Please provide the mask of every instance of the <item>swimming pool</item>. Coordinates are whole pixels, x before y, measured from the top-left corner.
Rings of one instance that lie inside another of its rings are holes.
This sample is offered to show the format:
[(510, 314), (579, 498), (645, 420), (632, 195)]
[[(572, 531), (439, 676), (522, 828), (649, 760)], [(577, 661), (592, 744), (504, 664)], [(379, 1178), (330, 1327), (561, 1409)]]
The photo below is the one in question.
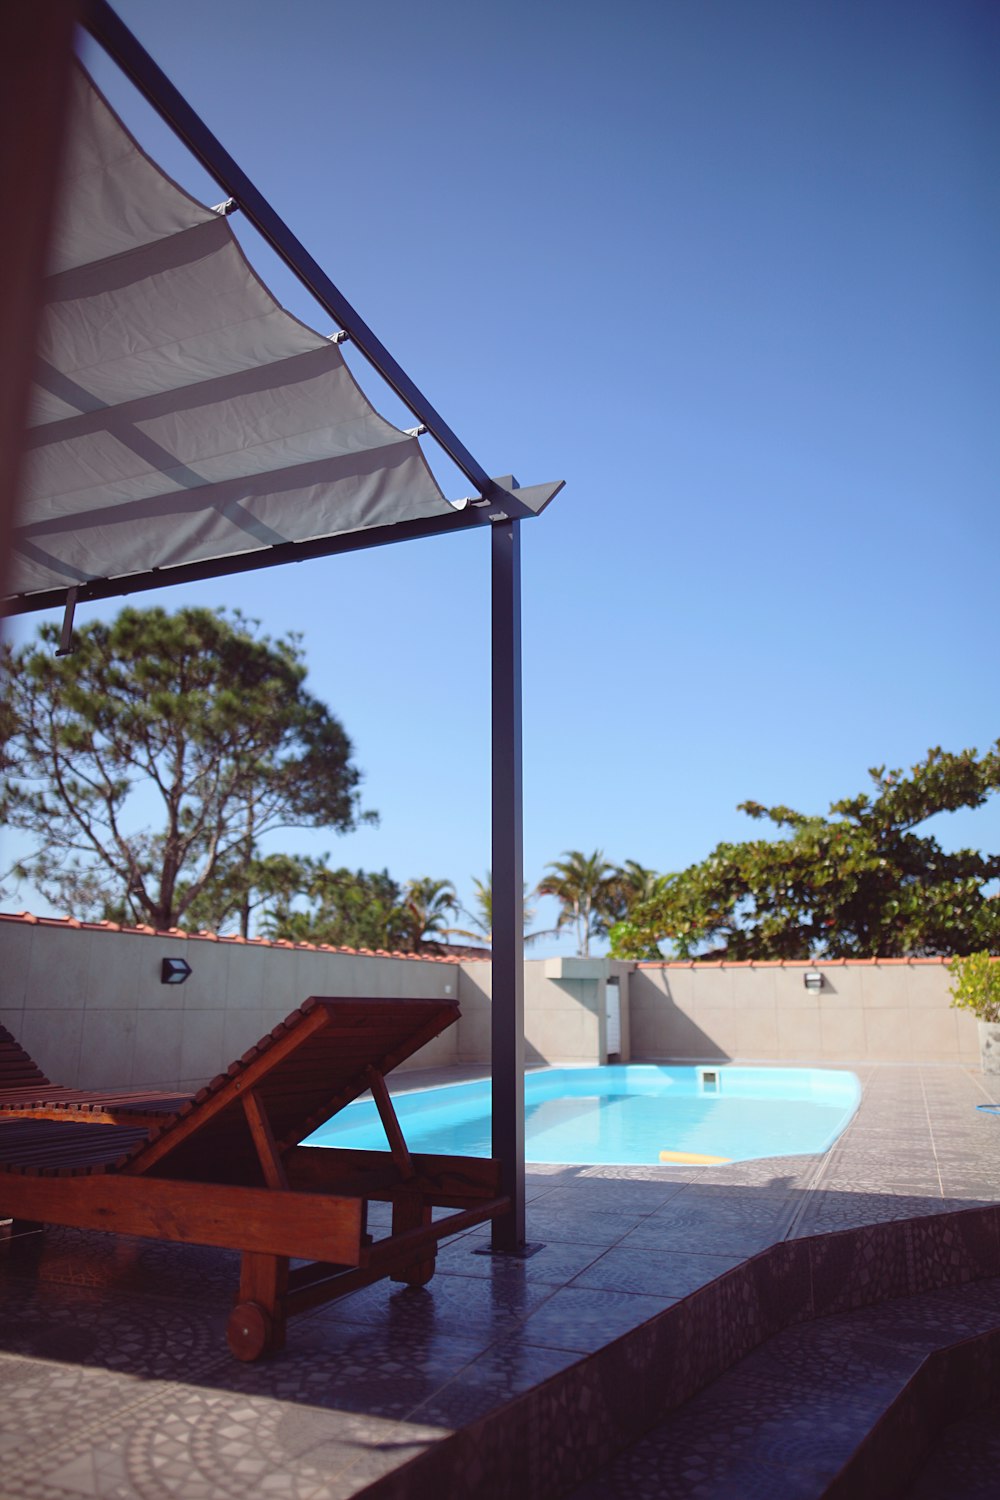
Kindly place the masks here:
[[(533, 1163), (598, 1164), (655, 1164), (695, 1158), (695, 1164), (825, 1152), (844, 1129), (860, 1101), (860, 1084), (855, 1074), (840, 1070), (728, 1066), (662, 1066), (630, 1064), (591, 1068), (545, 1069), (525, 1075), (526, 1160)], [(489, 1157), (491, 1153), (491, 1085), (489, 1079), (394, 1095), (394, 1105), (409, 1148), (416, 1151)], [(309, 1138), (308, 1144), (385, 1150), (386, 1139), (373, 1101), (355, 1101)]]

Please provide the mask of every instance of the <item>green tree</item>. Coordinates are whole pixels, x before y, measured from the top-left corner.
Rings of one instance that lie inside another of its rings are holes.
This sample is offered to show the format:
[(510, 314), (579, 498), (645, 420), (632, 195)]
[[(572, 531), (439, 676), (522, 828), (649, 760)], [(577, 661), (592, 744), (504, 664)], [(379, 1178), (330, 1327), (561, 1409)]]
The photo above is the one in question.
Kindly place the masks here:
[(578, 850), (565, 851), (560, 860), (549, 863), (538, 887), (538, 895), (551, 895), (559, 902), (560, 912), (557, 922), (557, 931), (567, 926), (575, 928), (579, 956), (589, 956), (590, 938), (603, 936), (614, 913), (614, 866), (607, 862), (599, 849), (588, 857)]
[(632, 860), (628, 860), (613, 871), (610, 880), (608, 931), (611, 941), (610, 953), (614, 957), (626, 955), (632, 958), (653, 959), (662, 957), (661, 950), (653, 938), (636, 927), (634, 919), (636, 913), (663, 891), (668, 878)]
[(6, 813), (8, 823), (31, 834), (37, 847), (21, 865), (47, 897), (78, 915), (133, 914), (160, 928), (174, 927), (213, 885), (251, 868), (264, 833), (293, 826), (349, 830), (357, 822), (359, 772), (351, 761), (351, 744), (339, 720), (303, 687), (306, 671), (296, 636), (272, 641), (242, 616), (189, 607), (171, 615), (160, 609), (124, 609), (112, 623), (94, 621), (78, 630), (74, 655), (53, 657), (59, 629), (44, 624), (38, 644), (5, 654), (0, 665), (14, 727), (5, 749), (10, 765)]
[(223, 933), (233, 927), (244, 937), (251, 936), (251, 929), (269, 909), (290, 909), (295, 898), (308, 892), (316, 877), (316, 871), (324, 869), (326, 856), (317, 861), (309, 857), (278, 853), (264, 856), (252, 855), (248, 860), (239, 849), (237, 856), (220, 867), (192, 901), (185, 912), (185, 921), (189, 926)]
[(832, 803), (829, 817), (808, 816), (780, 806), (768, 808), (752, 801), (740, 805), (753, 819), (770, 821), (785, 837), (720, 844), (707, 859), (665, 879), (660, 893), (637, 909), (615, 936), (615, 956), (638, 956), (660, 940), (670, 940), (681, 957), (727, 957), (733, 960), (828, 957), (880, 957), (959, 954), (1000, 947), (1000, 905), (984, 888), (1000, 876), (1000, 857), (966, 849), (948, 854), (922, 824), (938, 813), (981, 806), (1000, 786), (1000, 741), (981, 757), (973, 749), (954, 754), (935, 748), (906, 775), (901, 770), (871, 769), (874, 791)]
[(458, 913), (459, 905), (453, 883), (448, 880), (439, 880), (429, 877), (419, 877), (406, 882), (403, 901), (408, 923), (407, 951), (419, 952), (426, 943), (448, 935), (447, 917)]
[[(411, 918), (405, 904), (403, 888), (384, 870), (380, 872), (351, 871), (345, 868), (331, 870), (320, 861), (302, 861), (304, 878), (298, 891), (283, 892), (271, 899), (263, 919), (263, 929), (270, 937), (356, 948), (408, 951), (412, 936)], [(309, 904), (304, 908), (295, 908), (293, 897), (302, 894)]]
[(634, 860), (627, 860), (620, 866), (614, 867), (608, 879), (608, 888), (606, 900), (606, 917), (608, 921), (620, 921), (626, 919), (639, 906), (653, 899), (660, 891), (664, 877)]

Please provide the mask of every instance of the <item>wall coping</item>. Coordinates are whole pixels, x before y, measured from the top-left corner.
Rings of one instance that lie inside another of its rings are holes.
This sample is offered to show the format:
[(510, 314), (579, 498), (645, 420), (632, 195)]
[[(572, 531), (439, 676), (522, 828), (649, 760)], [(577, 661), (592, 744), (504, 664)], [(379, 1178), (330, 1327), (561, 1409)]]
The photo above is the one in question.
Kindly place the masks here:
[[(946, 956), (929, 957), (774, 960), (748, 960), (738, 961), (716, 960), (649, 960), (637, 961), (636, 969), (686, 969), (691, 970), (793, 968), (801, 969), (848, 968), (882, 966), (940, 966), (950, 964), (954, 958)], [(992, 962), (1000, 962), (1000, 958), (993, 956)]]
[[(18, 913), (0, 911), (0, 922), (155, 938), (207, 942), (282, 950), (381, 958), (407, 962), (454, 965), (492, 962), (489, 957), (419, 953), (358, 948), (216, 933), (205, 929), (193, 932), (178, 928), (160, 929), (141, 924), (130, 926), (105, 920), (87, 921), (68, 916), (58, 917), (39, 916), (26, 911)], [(640, 970), (683, 969), (687, 970), (849, 968), (885, 966), (943, 966), (953, 961), (949, 956), (928, 957), (786, 960), (640, 960), (633, 965)], [(548, 965), (566, 966), (560, 977), (584, 977), (583, 969), (587, 964), (603, 967), (608, 960), (604, 957), (586, 960), (562, 957), (541, 961)], [(993, 955), (993, 962), (1000, 962), (1000, 956)]]
[(129, 926), (105, 920), (89, 922), (71, 917), (42, 917), (24, 911), (20, 913), (0, 912), (0, 923), (13, 923), (70, 930), (83, 930), (102, 933), (116, 933), (137, 937), (154, 937), (160, 940), (166, 938), (283, 950), (382, 958), (410, 962), (455, 965), (471, 962), (489, 962), (488, 959), (472, 959), (456, 956), (412, 953), (268, 939), (260, 937), (244, 938), (239, 935), (222, 935), (205, 930), (190, 932), (180, 928), (160, 929), (144, 925)]

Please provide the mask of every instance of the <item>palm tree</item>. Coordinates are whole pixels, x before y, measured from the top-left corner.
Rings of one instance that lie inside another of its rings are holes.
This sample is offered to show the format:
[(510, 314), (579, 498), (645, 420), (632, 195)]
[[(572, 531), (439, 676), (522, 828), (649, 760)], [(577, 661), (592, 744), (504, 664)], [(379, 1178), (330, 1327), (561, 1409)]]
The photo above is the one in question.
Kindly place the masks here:
[(633, 860), (628, 860), (615, 869), (610, 878), (610, 895), (608, 916), (613, 920), (621, 920), (628, 917), (633, 908), (650, 900), (660, 892), (664, 880), (663, 876)]
[[(488, 871), (484, 880), (473, 877), (473, 884), (475, 888), (475, 910), (460, 908), (472, 924), (474, 930), (456, 929), (446, 929), (449, 935), (493, 945), (493, 907), (492, 872)], [(535, 917), (535, 910), (528, 905), (529, 890), (525, 881), (524, 892), (523, 921), (525, 929)], [(529, 943), (549, 934), (545, 931), (524, 934), (524, 942)]]
[(420, 877), (409, 881), (405, 884), (403, 905), (408, 921), (412, 951), (418, 952), (425, 941), (439, 934), (444, 936), (450, 931), (444, 923), (448, 914), (455, 914), (460, 910), (455, 889), (451, 881)]
[(579, 956), (589, 956), (590, 937), (601, 936), (607, 929), (607, 919), (613, 915), (613, 879), (616, 868), (604, 860), (603, 851), (598, 850), (588, 857), (578, 850), (565, 851), (561, 860), (550, 863), (538, 887), (539, 895), (553, 895), (562, 907), (556, 929), (575, 924)]
[(454, 935), (476, 941), (483, 941), (492, 945), (493, 914), (492, 875), (489, 870), (484, 881), (473, 877), (475, 892), (474, 911), (462, 906), (461, 911), (472, 923), (472, 930), (454, 929)]

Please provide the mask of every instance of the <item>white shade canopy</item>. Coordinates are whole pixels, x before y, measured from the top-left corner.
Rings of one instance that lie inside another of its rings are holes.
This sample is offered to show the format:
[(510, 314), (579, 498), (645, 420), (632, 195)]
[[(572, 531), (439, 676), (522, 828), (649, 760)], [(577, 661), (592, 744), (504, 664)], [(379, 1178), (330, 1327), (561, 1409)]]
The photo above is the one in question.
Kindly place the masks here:
[(176, 185), (145, 155), (81, 68), (75, 79), (69, 143), (49, 278), (27, 445), (28, 455), (7, 591), (24, 607), (33, 595), (255, 552), (284, 544), (459, 513), (444, 497), (415, 438), (391, 425), (374, 410), (354, 379), (337, 346), (281, 309), (250, 267), (222, 212), (204, 207)]

